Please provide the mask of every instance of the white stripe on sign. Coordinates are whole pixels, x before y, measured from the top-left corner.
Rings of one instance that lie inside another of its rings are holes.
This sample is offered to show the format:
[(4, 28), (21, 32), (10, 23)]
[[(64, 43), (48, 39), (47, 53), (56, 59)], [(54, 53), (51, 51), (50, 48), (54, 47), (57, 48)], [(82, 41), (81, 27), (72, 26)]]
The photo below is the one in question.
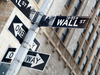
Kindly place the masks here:
[(8, 59), (13, 59), (14, 55), (15, 57), (15, 52), (11, 51), (9, 51), (6, 57)]

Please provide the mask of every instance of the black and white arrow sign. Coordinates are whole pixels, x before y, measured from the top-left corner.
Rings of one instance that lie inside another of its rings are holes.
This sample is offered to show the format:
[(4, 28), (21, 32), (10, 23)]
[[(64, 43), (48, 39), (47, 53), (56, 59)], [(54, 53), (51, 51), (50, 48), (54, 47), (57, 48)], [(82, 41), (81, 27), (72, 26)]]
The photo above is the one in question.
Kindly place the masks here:
[(30, 4), (28, 0), (11, 0), (16, 7), (26, 16), (29, 20), (32, 20), (36, 12), (36, 11), (32, 5)]
[(45, 54), (36, 52), (29, 51), (22, 65), (23, 66), (24, 66), (36, 69), (41, 70), (43, 70), (47, 62), (50, 55)]
[(36, 54), (36, 56), (28, 55), (26, 57), (24, 61), (24, 62), (29, 63), (31, 63), (31, 66), (29, 67), (35, 67), (36, 66), (44, 63), (43, 59), (41, 58), (39, 54)]
[(2, 60), (3, 64), (4, 63), (10, 64), (13, 59), (15, 55), (16, 48), (8, 48), (8, 49)]
[(15, 16), (9, 28), (8, 28), (11, 33), (15, 36), (20, 43), (22, 43), (23, 40), (25, 36), (28, 31), (28, 29), (21, 21), (17, 16)]
[(90, 17), (78, 16), (58, 16), (54, 17), (56, 16), (53, 16), (45, 18), (44, 22), (42, 22), (41, 26), (52, 27), (61, 27), (74, 28), (85, 28), (86, 27), (88, 22), (89, 22)]

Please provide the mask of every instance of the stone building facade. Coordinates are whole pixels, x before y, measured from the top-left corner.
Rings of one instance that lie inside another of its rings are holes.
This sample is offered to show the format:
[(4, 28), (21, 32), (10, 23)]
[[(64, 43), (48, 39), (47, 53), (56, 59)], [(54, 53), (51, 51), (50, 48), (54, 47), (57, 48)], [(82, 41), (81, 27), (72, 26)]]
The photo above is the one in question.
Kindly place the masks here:
[[(87, 29), (69, 28), (58, 28), (44, 27), (40, 27), (40, 29), (36, 37), (40, 44), (38, 51), (39, 52), (50, 54), (50, 57), (45, 68), (43, 72), (22, 66), (18, 74), (19, 75), (100, 75), (100, 42), (99, 44), (100, 38), (100, 0), (53, 0), (52, 4), (47, 14), (49, 16), (55, 16), (59, 15), (66, 16), (90, 16), (91, 18), (86, 28)], [(18, 49), (21, 45), (18, 41), (11, 33), (8, 29), (15, 15), (17, 15), (27, 28), (29, 29), (32, 24), (31, 23), (19, 9), (13, 5), (10, 0), (1, 0), (0, 3), (0, 54), (0, 62), (4, 56), (6, 52), (9, 47), (13, 47)], [(36, 10), (40, 10), (39, 9), (43, 2), (43, 0), (29, 0), (29, 2), (33, 5)], [(6, 72), (9, 68), (10, 64), (1, 63), (0, 68), (0, 75), (5, 75)]]

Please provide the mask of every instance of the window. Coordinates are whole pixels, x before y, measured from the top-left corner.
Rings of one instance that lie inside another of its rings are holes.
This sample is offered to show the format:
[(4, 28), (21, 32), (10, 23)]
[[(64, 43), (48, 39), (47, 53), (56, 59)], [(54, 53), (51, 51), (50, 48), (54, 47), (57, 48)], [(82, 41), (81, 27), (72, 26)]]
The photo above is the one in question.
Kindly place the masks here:
[(1, 63), (0, 66), (0, 75), (5, 75), (10, 65), (9, 64)]
[(98, 35), (97, 31), (94, 36), (90, 46), (91, 46), (92, 49), (93, 47)]
[(99, 47), (96, 52), (96, 56), (98, 56), (100, 49)]
[(93, 67), (93, 65), (91, 64), (88, 71), (88, 75), (90, 75), (91, 71)]
[(100, 16), (100, 12), (99, 10), (98, 16)]
[(97, 16), (99, 16), (100, 14), (100, 7), (97, 12)]
[(100, 42), (98, 47), (99, 49), (100, 46)]
[(85, 33), (86, 29), (83, 29), (83, 33)]
[(94, 35), (93, 40), (96, 40), (98, 35), (97, 31)]
[(66, 5), (68, 8), (72, 0), (68, 0), (66, 3)]
[(62, 34), (61, 38), (59, 39), (63, 42), (64, 42), (65, 38), (66, 37)]
[(86, 40), (88, 41), (90, 37), (91, 34), (89, 32), (86, 36)]
[(38, 4), (40, 0), (35, 0), (37, 4)]
[(92, 40), (90, 44), (90, 47), (93, 48), (94, 41)]
[(93, 11), (95, 10), (91, 9), (91, 13), (95, 12)]
[(97, 75), (98, 69), (99, 71), (100, 64), (98, 63), (94, 72), (93, 71), (93, 75)]
[(54, 27), (56, 28), (53, 29), (57, 32), (59, 28)]
[(92, 24), (90, 27), (89, 31), (91, 34), (94, 28), (94, 25)]
[(75, 57), (75, 55), (77, 51), (79, 46), (79, 42), (77, 42), (76, 46), (73, 52), (72, 56)]
[(96, 0), (95, 5), (94, 3), (94, 8), (98, 7), (97, 6), (98, 0)]
[(78, 10), (81, 4), (81, 0), (78, 0), (77, 4), (76, 5), (76, 9)]
[(72, 16), (75, 16), (77, 13), (77, 9), (75, 7), (72, 13)]
[(83, 54), (83, 49), (79, 52), (78, 57), (76, 61), (77, 64), (79, 64)]
[(94, 65), (96, 61), (96, 57), (94, 56), (92, 60), (92, 65)]
[(96, 69), (93, 73), (93, 75), (97, 75)]
[(86, 56), (83, 61), (83, 66), (82, 64), (81, 70), (84, 71), (86, 65), (88, 60), (88, 57)]
[(86, 37), (87, 41), (89, 41), (89, 39), (94, 28), (94, 25), (91, 25), (88, 33)]
[(75, 16), (77, 13), (79, 9), (81, 4), (81, 0), (78, 0), (78, 1), (75, 7), (74, 8), (73, 13), (72, 11), (72, 16)]
[(61, 39), (62, 42), (64, 42), (67, 35), (69, 31), (67, 28), (65, 29), (64, 30), (60, 39)]
[(96, 70), (96, 73), (99, 69), (100, 65), (99, 61), (98, 63), (95, 70)]

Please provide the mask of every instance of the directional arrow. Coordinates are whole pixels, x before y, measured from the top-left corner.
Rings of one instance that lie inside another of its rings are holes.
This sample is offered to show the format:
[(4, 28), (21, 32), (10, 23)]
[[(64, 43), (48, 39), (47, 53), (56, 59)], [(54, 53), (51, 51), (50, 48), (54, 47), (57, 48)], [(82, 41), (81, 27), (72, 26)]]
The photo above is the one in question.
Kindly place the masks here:
[(24, 40), (26, 33), (27, 35), (28, 29), (20, 19), (15, 15), (14, 19), (13, 20), (8, 29), (9, 29), (9, 30), (16, 38), (20, 43), (20, 45), (23, 41), (23, 38)]
[(31, 67), (33, 67), (44, 63), (43, 59), (41, 58), (39, 54), (37, 54), (35, 58), (36, 62), (35, 60), (35, 64), (33, 61)]
[(37, 52), (29, 51), (28, 51), (27, 55), (22, 65), (23, 66), (24, 66), (35, 69), (43, 71), (44, 68), (50, 56), (50, 55)]
[(18, 32), (20, 28), (21, 28), (23, 24), (21, 23), (13, 23), (15, 35), (16, 37), (18, 33), (19, 34)]

